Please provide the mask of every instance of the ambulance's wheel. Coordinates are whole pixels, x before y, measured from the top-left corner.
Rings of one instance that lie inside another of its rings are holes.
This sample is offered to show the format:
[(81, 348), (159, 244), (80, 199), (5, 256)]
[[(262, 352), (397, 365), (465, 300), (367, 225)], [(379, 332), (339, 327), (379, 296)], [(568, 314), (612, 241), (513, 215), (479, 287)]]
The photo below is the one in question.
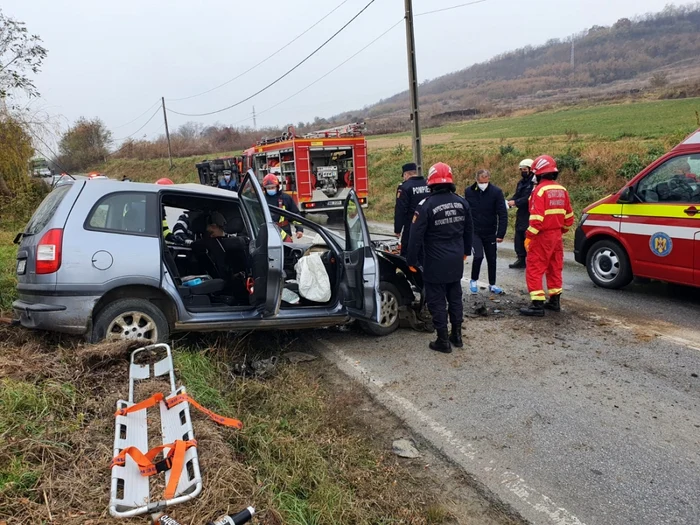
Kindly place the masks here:
[(632, 281), (633, 277), (628, 255), (622, 246), (616, 242), (611, 240), (602, 240), (597, 242), (589, 249), (587, 254), (586, 265), (589, 276), (596, 285), (603, 288), (612, 289), (618, 289), (627, 285)]
[(394, 284), (384, 281), (380, 281), (380, 320), (379, 324), (364, 321), (360, 322), (360, 326), (367, 334), (378, 336), (385, 336), (390, 334), (398, 329), (400, 322), (399, 311), (401, 303), (401, 294)]

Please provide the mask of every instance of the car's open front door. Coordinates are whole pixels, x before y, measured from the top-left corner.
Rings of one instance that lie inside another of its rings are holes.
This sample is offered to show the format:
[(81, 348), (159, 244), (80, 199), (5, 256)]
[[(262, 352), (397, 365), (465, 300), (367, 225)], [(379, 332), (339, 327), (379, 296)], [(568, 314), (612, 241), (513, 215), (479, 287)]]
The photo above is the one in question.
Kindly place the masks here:
[(353, 318), (379, 323), (380, 306), (379, 281), (379, 263), (370, 242), (370, 236), (367, 223), (354, 190), (351, 190), (345, 201), (344, 208), (345, 239), (346, 243), (343, 259), (345, 274), (342, 285), (345, 306)]
[(279, 312), (284, 276), (283, 268), (284, 260), (282, 240), (279, 232), (272, 219), (260, 185), (254, 173), (250, 169), (240, 187), (239, 196), (251, 236), (250, 257), (254, 282), (251, 303), (262, 308), (264, 316), (274, 316)]

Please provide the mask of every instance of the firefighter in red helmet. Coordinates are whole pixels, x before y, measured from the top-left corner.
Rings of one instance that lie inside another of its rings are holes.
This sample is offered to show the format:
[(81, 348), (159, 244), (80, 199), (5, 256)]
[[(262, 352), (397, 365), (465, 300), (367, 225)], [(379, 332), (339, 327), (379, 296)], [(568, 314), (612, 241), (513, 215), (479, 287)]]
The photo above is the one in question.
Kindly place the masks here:
[[(276, 174), (269, 174), (264, 177), (262, 182), (265, 192), (265, 197), (268, 205), (287, 210), (296, 214), (300, 213), (298, 208), (291, 196), (281, 191), (279, 179)], [(291, 225), (288, 217), (276, 212), (271, 211), (272, 217), (278, 224), (284, 242), (293, 242)], [(303, 227), (298, 223), (294, 223), (297, 239), (301, 239), (303, 235)]]
[[(431, 193), (418, 204), (413, 216), (408, 246), (407, 261), (411, 271), (417, 272), (417, 267), (422, 267), (422, 271), (427, 305), (437, 332), (437, 340), (429, 345), (430, 349), (444, 353), (451, 353), (451, 344), (459, 348), (463, 347), (462, 336), (463, 310), (461, 281), (464, 269), (464, 261), (471, 251), (473, 229), (471, 212), (467, 200), (456, 194), (451, 167), (444, 163), (438, 163), (430, 168), (427, 183)], [(448, 335), (448, 314), (453, 331)]]
[[(573, 226), (574, 216), (569, 195), (565, 187), (557, 183), (558, 171), (555, 160), (551, 156), (541, 155), (534, 160), (532, 170), (538, 181), (530, 197), (530, 211), (529, 226), (526, 233), (525, 247), (527, 251), (526, 282), (530, 293), (531, 305), (520, 310), (521, 315), (541, 317), (545, 315), (545, 309), (557, 312), (561, 310), (560, 301), (563, 284), (563, 264), (564, 260), (563, 235)], [(545, 291), (543, 287), (543, 279), (546, 275), (549, 301), (545, 303)]]
[(155, 184), (160, 185), (172, 185), (174, 184), (173, 181), (168, 178), (159, 178), (155, 183)]

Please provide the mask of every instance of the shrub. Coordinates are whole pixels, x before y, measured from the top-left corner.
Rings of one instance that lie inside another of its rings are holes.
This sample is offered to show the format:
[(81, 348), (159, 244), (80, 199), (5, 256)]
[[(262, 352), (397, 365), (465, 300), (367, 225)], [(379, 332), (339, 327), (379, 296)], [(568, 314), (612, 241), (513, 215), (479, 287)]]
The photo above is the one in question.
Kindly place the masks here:
[(518, 155), (519, 153), (515, 146), (511, 144), (506, 144), (508, 145), (503, 145), (499, 146), (499, 152), (501, 156), (502, 157), (504, 157), (510, 155)]
[(565, 169), (569, 169), (575, 173), (579, 171), (582, 166), (584, 162), (580, 156), (580, 152), (569, 149), (568, 148), (567, 152), (560, 156), (556, 159), (558, 168), (559, 167), (560, 170)]
[(622, 166), (618, 169), (617, 174), (627, 180), (629, 180), (638, 174), (648, 163), (644, 160), (637, 154), (631, 154)]

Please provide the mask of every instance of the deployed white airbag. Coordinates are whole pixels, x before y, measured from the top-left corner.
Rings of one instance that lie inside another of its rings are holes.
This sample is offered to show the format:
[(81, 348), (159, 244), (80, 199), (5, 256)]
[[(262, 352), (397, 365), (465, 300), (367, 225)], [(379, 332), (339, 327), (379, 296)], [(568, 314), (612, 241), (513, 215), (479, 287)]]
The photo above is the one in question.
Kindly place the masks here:
[(329, 278), (324, 265), (321, 259), (321, 253), (316, 252), (303, 256), (295, 265), (299, 287), (299, 295), (307, 300), (320, 303), (325, 303), (331, 300), (331, 287)]

